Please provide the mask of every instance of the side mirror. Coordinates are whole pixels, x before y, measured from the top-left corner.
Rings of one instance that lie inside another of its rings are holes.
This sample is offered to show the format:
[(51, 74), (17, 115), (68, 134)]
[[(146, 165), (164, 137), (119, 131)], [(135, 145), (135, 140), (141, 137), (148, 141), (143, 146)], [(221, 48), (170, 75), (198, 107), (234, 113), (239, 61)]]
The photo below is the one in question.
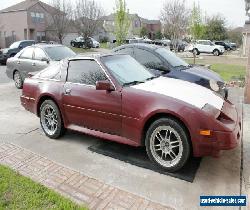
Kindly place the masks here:
[(45, 57), (44, 57), (40, 60), (43, 61), (44, 61), (48, 63), (49, 65), (49, 59)]
[(24, 48), (23, 47), (20, 43), (19, 48), (20, 49)]
[(97, 81), (96, 84), (96, 90), (100, 90), (113, 91), (115, 90), (114, 86), (108, 81), (106, 80), (104, 81)]

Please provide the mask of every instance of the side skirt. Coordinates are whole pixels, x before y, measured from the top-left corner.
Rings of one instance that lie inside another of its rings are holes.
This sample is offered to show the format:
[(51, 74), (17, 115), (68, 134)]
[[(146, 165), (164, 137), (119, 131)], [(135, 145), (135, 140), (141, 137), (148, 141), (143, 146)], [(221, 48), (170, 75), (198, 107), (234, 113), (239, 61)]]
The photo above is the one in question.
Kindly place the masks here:
[(115, 135), (104, 133), (100, 131), (93, 130), (79, 126), (70, 124), (67, 128), (68, 129), (76, 131), (87, 134), (93, 136), (98, 137), (103, 139), (112, 141), (117, 142), (122, 144), (126, 144), (132, 146), (137, 147), (141, 146), (139, 144), (126, 138), (116, 135)]

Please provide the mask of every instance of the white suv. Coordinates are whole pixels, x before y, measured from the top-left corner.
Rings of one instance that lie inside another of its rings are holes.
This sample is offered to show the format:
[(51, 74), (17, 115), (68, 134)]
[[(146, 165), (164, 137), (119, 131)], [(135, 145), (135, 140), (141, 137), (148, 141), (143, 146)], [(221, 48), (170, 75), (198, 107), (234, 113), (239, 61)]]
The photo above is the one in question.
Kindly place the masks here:
[(210, 53), (215, 55), (216, 56), (222, 55), (225, 51), (224, 47), (219, 45), (215, 45), (214, 43), (209, 40), (197, 40), (196, 43), (190, 45), (188, 48), (189, 51), (194, 53), (195, 55), (199, 55), (201, 53)]

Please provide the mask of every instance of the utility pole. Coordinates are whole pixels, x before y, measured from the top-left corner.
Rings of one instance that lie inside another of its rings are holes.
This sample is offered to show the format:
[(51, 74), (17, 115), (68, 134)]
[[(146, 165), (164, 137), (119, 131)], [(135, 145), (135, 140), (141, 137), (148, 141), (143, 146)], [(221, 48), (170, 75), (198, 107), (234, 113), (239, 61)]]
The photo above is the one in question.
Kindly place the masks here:
[(245, 102), (246, 104), (250, 104), (250, 49), (248, 52), (248, 60), (246, 70), (246, 75), (245, 90)]
[(249, 18), (245, 23), (244, 30), (245, 34), (244, 39), (246, 39), (244, 43), (246, 44), (245, 48), (247, 53), (248, 59), (248, 61), (246, 69), (246, 75), (245, 92), (245, 102), (246, 104), (250, 104), (250, 46), (250, 13), (249, 14), (250, 6), (250, 0), (245, 0), (246, 10), (246, 14)]

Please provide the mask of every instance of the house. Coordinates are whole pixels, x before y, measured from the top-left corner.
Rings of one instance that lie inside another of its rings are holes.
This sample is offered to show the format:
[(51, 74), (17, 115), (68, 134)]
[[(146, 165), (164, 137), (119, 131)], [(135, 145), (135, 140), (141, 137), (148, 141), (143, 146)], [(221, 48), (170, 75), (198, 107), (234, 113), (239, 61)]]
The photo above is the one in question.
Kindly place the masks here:
[(141, 19), (142, 27), (145, 27), (148, 31), (148, 38), (153, 39), (155, 39), (156, 33), (162, 30), (161, 24), (160, 20), (150, 20), (142, 18)]
[[(154, 39), (155, 35), (158, 32), (156, 31), (161, 31), (161, 22), (158, 20), (151, 20), (145, 19), (141, 17), (136, 14), (129, 14), (129, 17), (131, 21), (130, 27), (128, 33), (128, 37), (126, 38), (132, 38), (140, 35), (141, 28), (144, 27), (148, 30), (148, 38), (153, 39)], [(111, 14), (107, 16), (105, 16), (102, 18), (103, 22), (102, 30), (100, 30), (101, 32), (100, 37), (102, 37), (106, 36), (111, 42), (114, 40), (115, 40), (115, 14)]]
[[(52, 20), (51, 15), (56, 9), (49, 5), (38, 0), (26, 0), (15, 5), (14, 5), (0, 11), (0, 48), (8, 47), (8, 46), (15, 41), (24, 40), (30, 40), (41, 41), (48, 40), (58, 41), (54, 35), (53, 37), (52, 29), (48, 29)], [(65, 36), (65, 40), (68, 40), (79, 35), (74, 31)], [(70, 38), (66, 37), (69, 36)]]

